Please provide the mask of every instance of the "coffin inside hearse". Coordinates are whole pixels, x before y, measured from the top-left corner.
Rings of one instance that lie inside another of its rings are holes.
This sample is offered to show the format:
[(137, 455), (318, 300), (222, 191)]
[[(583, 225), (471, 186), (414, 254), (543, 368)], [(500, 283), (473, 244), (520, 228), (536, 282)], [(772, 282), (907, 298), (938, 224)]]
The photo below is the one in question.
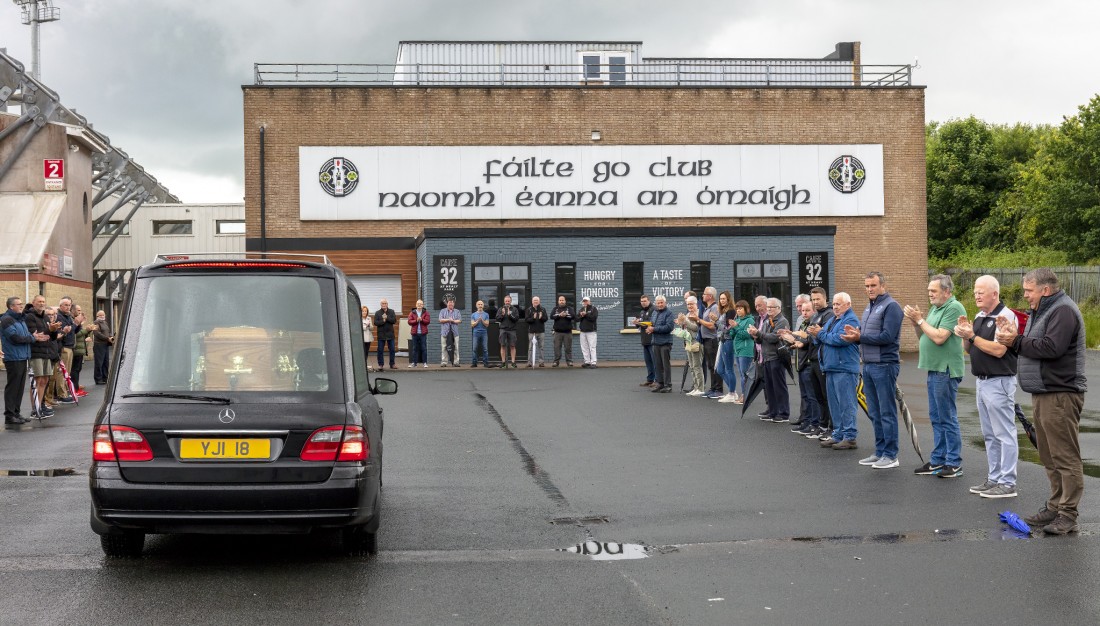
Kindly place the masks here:
[(192, 389), (210, 391), (319, 391), (327, 389), (327, 370), (320, 333), (276, 330), (248, 326), (217, 327), (208, 332), (201, 333), (196, 346), (198, 354), (194, 360)]

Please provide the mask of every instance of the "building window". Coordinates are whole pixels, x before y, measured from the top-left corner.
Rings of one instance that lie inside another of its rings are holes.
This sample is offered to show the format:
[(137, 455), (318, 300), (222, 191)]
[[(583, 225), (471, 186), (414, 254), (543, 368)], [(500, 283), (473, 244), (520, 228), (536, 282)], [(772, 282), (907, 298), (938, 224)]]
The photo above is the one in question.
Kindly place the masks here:
[(624, 319), (623, 324), (625, 328), (631, 328), (629, 320), (634, 317), (640, 306), (639, 301), (644, 292), (644, 262), (624, 262), (623, 267)]
[(744, 261), (735, 263), (734, 267), (735, 277), (735, 288), (734, 293), (735, 299), (744, 299), (753, 307), (756, 296), (761, 296), (778, 298), (783, 304), (783, 313), (790, 321), (792, 312), (790, 265), (790, 261)]
[(479, 265), (473, 265), (474, 283), (473, 287), (475, 300), (482, 300), (485, 304), (487, 309), (503, 306), (503, 300), (505, 296), (511, 296), (513, 305), (522, 310), (527, 306), (528, 298), (531, 289), (530, 272), (530, 264), (506, 264)]
[(188, 220), (167, 220), (163, 221), (152, 221), (153, 235), (189, 235), (193, 234), (192, 229), (192, 221)]
[(692, 261), (690, 265), (690, 280), (691, 290), (695, 292), (701, 306), (702, 298), (704, 289), (711, 284), (711, 265), (709, 261)]
[(128, 222), (124, 223), (120, 221), (108, 221), (102, 232), (100, 233), (99, 237), (108, 237), (113, 235), (116, 231), (120, 231), (119, 236), (126, 236), (130, 235), (130, 223)]
[(565, 296), (567, 305), (575, 308), (576, 304), (576, 263), (557, 263), (555, 266), (555, 286), (556, 294), (554, 306), (557, 306), (557, 297)]
[(245, 222), (242, 220), (216, 220), (216, 234), (235, 235), (245, 234)]
[(630, 57), (629, 53), (620, 51), (608, 51), (604, 52), (580, 52), (580, 58), (582, 69), (582, 81), (587, 84), (625, 84), (628, 78), (627, 61)]

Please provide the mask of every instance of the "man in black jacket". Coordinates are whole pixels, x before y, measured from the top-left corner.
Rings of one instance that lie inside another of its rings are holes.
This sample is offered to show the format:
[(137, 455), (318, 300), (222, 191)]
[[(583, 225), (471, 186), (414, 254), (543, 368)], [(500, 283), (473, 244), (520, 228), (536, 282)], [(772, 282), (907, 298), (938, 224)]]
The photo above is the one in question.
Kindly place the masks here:
[[(59, 344), (60, 349), (59, 360), (65, 367), (65, 371), (71, 371), (75, 338), (76, 325), (72, 318), (72, 299), (66, 296), (61, 299), (56, 311), (56, 320), (62, 324), (59, 331), (62, 335)], [(57, 402), (64, 404), (72, 404), (76, 401), (70, 396), (65, 378), (60, 368), (56, 368), (47, 387), (46, 401), (50, 404)]]
[(53, 372), (53, 363), (59, 355), (55, 336), (62, 326), (60, 322), (51, 322), (46, 315), (46, 302), (44, 296), (38, 294), (24, 311), (26, 324), (31, 333), (48, 335), (50, 339), (46, 341), (36, 341), (31, 347), (31, 359), (29, 365), (34, 377), (38, 401), (37, 405), (32, 407), (32, 416), (40, 418), (53, 416), (53, 411), (44, 404), (46, 386)]
[(516, 325), (520, 316), (519, 308), (512, 304), (512, 299), (510, 295), (505, 295), (503, 304), (499, 309), (496, 316), (499, 323), (499, 341), (501, 352), (502, 368), (506, 368), (510, 365), (513, 369), (517, 367), (515, 362), (516, 348)]
[(1040, 459), (1046, 469), (1052, 494), (1040, 511), (1023, 519), (1031, 526), (1041, 526), (1046, 534), (1062, 535), (1078, 531), (1078, 506), (1084, 490), (1082, 459), (1079, 437), (1080, 419), (1086, 390), (1086, 349), (1084, 320), (1078, 307), (1059, 286), (1057, 275), (1048, 268), (1040, 268), (1027, 273), (1022, 280), (1023, 294), (1032, 311), (1022, 336), (1008, 319), (997, 318), (996, 341), (1018, 355), (1018, 371), (1019, 387), (1032, 394), (1033, 416)]
[(541, 302), (539, 296), (534, 296), (531, 301), (532, 305), (527, 309), (525, 319), (528, 326), (529, 345), (528, 368), (532, 368), (537, 362), (537, 367), (544, 367), (543, 351), (545, 327), (548, 316), (545, 308), (541, 306)]
[(573, 309), (567, 305), (565, 296), (558, 296), (558, 306), (550, 313), (553, 321), (554, 339), (554, 360), (553, 367), (558, 367), (564, 347), (566, 360), (569, 367), (573, 367), (572, 356), (572, 337), (574, 314)]
[(382, 299), (379, 308), (374, 314), (375, 336), (377, 344), (377, 359), (379, 371), (384, 370), (384, 357), (385, 347), (389, 348), (389, 366), (391, 370), (396, 369), (395, 360), (395, 324), (397, 323), (396, 312), (388, 307), (387, 299)]
[(581, 367), (590, 368), (597, 368), (597, 327), (598, 309), (592, 304), (589, 297), (583, 297), (581, 308), (577, 311), (578, 325), (580, 333), (582, 354), (585, 362)]
[(653, 309), (648, 295), (643, 294), (640, 298), (640, 309), (634, 320), (634, 325), (639, 328), (644, 360), (647, 372), (646, 381), (639, 386), (648, 387), (660, 387), (655, 381), (656, 375), (652, 351), (652, 333), (646, 332), (646, 327), (652, 324)]

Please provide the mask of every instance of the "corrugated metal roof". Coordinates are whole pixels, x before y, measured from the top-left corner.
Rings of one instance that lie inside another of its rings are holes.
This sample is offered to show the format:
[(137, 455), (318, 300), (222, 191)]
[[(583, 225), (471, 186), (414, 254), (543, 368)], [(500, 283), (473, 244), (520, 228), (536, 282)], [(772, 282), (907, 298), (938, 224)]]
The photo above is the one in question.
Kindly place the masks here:
[(63, 192), (39, 192), (37, 193), (5, 193), (0, 196), (0, 213), (5, 217), (0, 222), (0, 239), (4, 244), (0, 249), (0, 269), (35, 269), (39, 267), (49, 239), (53, 232), (66, 201), (67, 194)]

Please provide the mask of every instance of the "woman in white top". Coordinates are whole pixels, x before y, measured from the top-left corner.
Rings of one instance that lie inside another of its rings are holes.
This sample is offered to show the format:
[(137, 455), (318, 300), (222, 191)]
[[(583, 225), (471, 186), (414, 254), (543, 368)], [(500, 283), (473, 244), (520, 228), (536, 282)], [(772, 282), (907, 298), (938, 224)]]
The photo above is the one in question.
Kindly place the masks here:
[(367, 306), (361, 307), (363, 337), (364, 345), (364, 355), (367, 365), (369, 371), (373, 371), (373, 367), (370, 364), (370, 347), (373, 341), (373, 319)]

